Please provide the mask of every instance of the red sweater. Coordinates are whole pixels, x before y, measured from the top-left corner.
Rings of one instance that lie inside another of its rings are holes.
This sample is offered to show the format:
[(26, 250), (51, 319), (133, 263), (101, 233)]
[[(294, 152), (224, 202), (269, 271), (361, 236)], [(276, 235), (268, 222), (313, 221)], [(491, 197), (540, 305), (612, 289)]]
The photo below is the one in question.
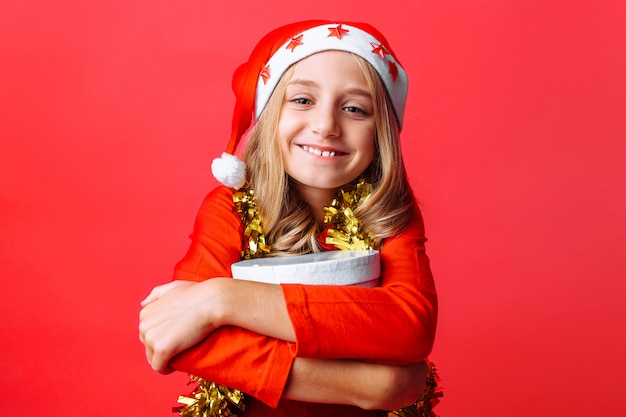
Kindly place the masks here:
[[(359, 359), (383, 364), (404, 365), (425, 359), (431, 350), (435, 333), (437, 314), (437, 296), (424, 246), (425, 240), (422, 218), (416, 205), (414, 218), (405, 231), (384, 241), (381, 253), (382, 285), (376, 289), (351, 286), (311, 286), (295, 284), (281, 285), (297, 341), (296, 343), (285, 342), (231, 326), (222, 327), (201, 343), (177, 356), (171, 364), (174, 368), (242, 391), (252, 396), (246, 416), (374, 416), (373, 412), (347, 406), (317, 404), (280, 400), (294, 357)], [(174, 279), (200, 281), (214, 277), (231, 277), (230, 265), (240, 260), (243, 227), (238, 214), (233, 211), (232, 190), (220, 186), (206, 197), (198, 213), (190, 247), (187, 254), (175, 267)]]

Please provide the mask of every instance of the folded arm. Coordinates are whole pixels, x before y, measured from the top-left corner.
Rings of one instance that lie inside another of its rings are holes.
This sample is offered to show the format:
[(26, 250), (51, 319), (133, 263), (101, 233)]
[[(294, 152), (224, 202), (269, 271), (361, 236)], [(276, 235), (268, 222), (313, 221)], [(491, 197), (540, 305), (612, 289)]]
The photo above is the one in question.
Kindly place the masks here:
[[(436, 317), (436, 297), (423, 247), (424, 240), (421, 219), (417, 219), (407, 233), (386, 243), (381, 255), (383, 274), (382, 287), (374, 289), (351, 287), (314, 287), (298, 285), (278, 286), (222, 279), (201, 280), (212, 277), (229, 277), (231, 264), (239, 259), (241, 244), (241, 223), (233, 211), (230, 193), (218, 189), (207, 197), (199, 213), (188, 254), (176, 267), (175, 280), (203, 281), (195, 286), (182, 286), (167, 297), (170, 288), (144, 302), (140, 329), (147, 355), (159, 372), (183, 371), (239, 389), (270, 405), (276, 405), (281, 397), (315, 402), (314, 396), (324, 388), (310, 385), (317, 380), (326, 379), (323, 385), (339, 395), (332, 403), (358, 404), (365, 409), (385, 403), (384, 397), (354, 397), (350, 392), (361, 394), (371, 392), (356, 383), (372, 382), (371, 373), (377, 371), (398, 376), (411, 367), (406, 364), (422, 361), (431, 349)], [(163, 314), (169, 318), (156, 320), (160, 309), (180, 312), (179, 321), (171, 318), (177, 314)], [(411, 384), (424, 383), (422, 375), (416, 377)], [(336, 381), (330, 384), (332, 370), (337, 370)], [(403, 397), (399, 388), (390, 398)], [(191, 304), (191, 299), (208, 301)], [(321, 379), (314, 377), (316, 368)], [(379, 394), (385, 390), (374, 389)]]
[(244, 329), (228, 326), (217, 330), (211, 337), (172, 359), (170, 365), (173, 369), (199, 376), (207, 380), (238, 389), (273, 407), (282, 399), (322, 403), (351, 405), (366, 409), (395, 409), (412, 403), (424, 387), (427, 366), (423, 362), (400, 367), (343, 359), (318, 359), (294, 358), (291, 354), (293, 344), (250, 332)]

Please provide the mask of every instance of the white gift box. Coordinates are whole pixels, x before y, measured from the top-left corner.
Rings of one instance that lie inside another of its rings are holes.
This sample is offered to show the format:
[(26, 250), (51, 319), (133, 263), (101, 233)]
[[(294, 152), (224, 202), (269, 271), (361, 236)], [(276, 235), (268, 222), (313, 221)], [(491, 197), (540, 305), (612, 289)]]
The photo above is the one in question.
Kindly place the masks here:
[(381, 272), (379, 251), (374, 250), (338, 250), (294, 256), (252, 259), (234, 263), (231, 267), (233, 278), (244, 280), (276, 284), (338, 285), (354, 285), (372, 288), (379, 286), (379, 280)]

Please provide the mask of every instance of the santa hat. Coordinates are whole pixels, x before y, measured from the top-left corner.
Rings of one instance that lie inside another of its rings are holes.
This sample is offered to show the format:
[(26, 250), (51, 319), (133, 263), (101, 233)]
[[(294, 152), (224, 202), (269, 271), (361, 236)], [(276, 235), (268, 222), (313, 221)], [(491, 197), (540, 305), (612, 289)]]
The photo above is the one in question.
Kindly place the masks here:
[(234, 155), (241, 138), (252, 122), (252, 117), (258, 119), (282, 75), (291, 65), (311, 55), (319, 52), (333, 50), (350, 52), (363, 58), (376, 70), (381, 79), (390, 99), (400, 128), (402, 127), (408, 84), (407, 76), (383, 35), (370, 25), (363, 23), (337, 22), (317, 20), (294, 23), (274, 30), (261, 39), (251, 54), (249, 60), (238, 68), (234, 73), (232, 87), (236, 97), (236, 101), (232, 123), (232, 132), (226, 150), (220, 158), (214, 160), (212, 166), (213, 175), (223, 184), (236, 189), (240, 188), (245, 182), (245, 164)]

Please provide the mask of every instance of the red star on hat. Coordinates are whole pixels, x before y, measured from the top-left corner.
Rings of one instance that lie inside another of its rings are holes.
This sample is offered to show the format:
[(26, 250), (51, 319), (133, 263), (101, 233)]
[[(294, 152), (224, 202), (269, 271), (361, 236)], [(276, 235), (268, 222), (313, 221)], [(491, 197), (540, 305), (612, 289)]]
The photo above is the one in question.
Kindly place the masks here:
[(303, 34), (302, 34), (292, 37), (289, 43), (286, 47), (286, 49), (289, 49), (293, 52), (296, 47), (299, 46), (303, 44), (302, 39), (303, 38)]
[(337, 37), (338, 39), (342, 39), (342, 38), (345, 34), (349, 32), (350, 31), (342, 28), (342, 24), (339, 24), (337, 27), (333, 28), (327, 28), (330, 32), (328, 36), (329, 37)]
[(370, 43), (373, 49), (372, 52), (377, 54), (382, 58), (384, 59), (384, 56), (389, 53), (383, 45), (381, 44)]
[(388, 60), (389, 70), (390, 75), (391, 73), (392, 79), (395, 82), (398, 76), (398, 70), (397, 65), (393, 62)]
[(266, 65), (262, 71), (260, 72), (260, 76), (263, 80), (263, 83), (266, 84), (269, 79), (271, 75), (270, 69), (269, 65)]

